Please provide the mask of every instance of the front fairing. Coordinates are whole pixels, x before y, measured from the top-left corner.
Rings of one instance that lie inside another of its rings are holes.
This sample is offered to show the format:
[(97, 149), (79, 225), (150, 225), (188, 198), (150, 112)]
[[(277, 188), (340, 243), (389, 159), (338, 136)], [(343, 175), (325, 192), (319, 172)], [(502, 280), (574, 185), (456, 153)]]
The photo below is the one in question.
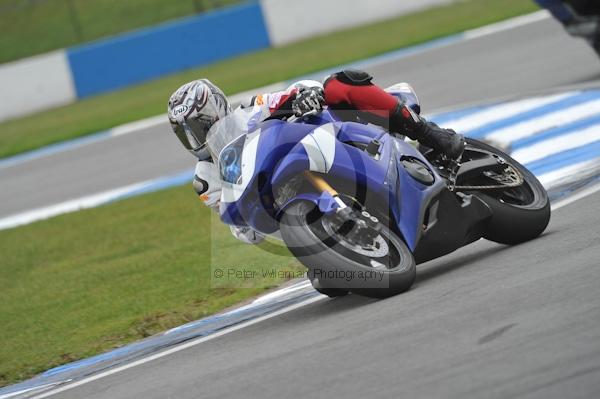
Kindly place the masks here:
[[(391, 151), (385, 185), (389, 188), (390, 212), (396, 222), (398, 228), (410, 249), (414, 250), (420, 240), (426, 211), (431, 202), (442, 190), (446, 189), (446, 185), (440, 177), (433, 172), (434, 168), (429, 163), (412, 145), (394, 138), (390, 138), (389, 146)], [(433, 184), (427, 185), (418, 181), (409, 174), (403, 165), (402, 160), (412, 158), (423, 162), (432, 172), (434, 176)]]
[(222, 181), (222, 195), (220, 209), (221, 220), (227, 224), (241, 226), (249, 226), (256, 230), (269, 234), (279, 229), (275, 217), (274, 196), (271, 178), (273, 172), (281, 161), (300, 140), (314, 129), (315, 125), (291, 124), (278, 120), (271, 120), (260, 124), (257, 130), (246, 135), (244, 139), (244, 148), (240, 161), (241, 179), (236, 181)]
[[(414, 249), (418, 242), (425, 210), (431, 199), (446, 186), (437, 175), (433, 185), (425, 185), (412, 178), (406, 171), (400, 161), (408, 155), (429, 164), (414, 147), (390, 136), (381, 129), (366, 125), (348, 122), (329, 122), (335, 133), (332, 163), (327, 166), (327, 180), (335, 186), (354, 187), (352, 194), (356, 199), (373, 201), (371, 207), (375, 206), (377, 212), (387, 214), (390, 221), (404, 238), (409, 248)], [(315, 167), (315, 162), (308, 156), (305, 138), (313, 133), (320, 126), (307, 123), (290, 123), (275, 120), (261, 123), (259, 128), (231, 145), (239, 147), (242, 142), (243, 150), (240, 158), (230, 157), (236, 160), (228, 173), (223, 173), (223, 191), (220, 210), (222, 221), (228, 224), (251, 227), (268, 235), (278, 230), (278, 216), (283, 207), (274, 203), (277, 189), (305, 171)], [(374, 157), (355, 145), (358, 141), (367, 145), (373, 138), (381, 141), (380, 154)], [(306, 198), (317, 194), (297, 192)], [(321, 121), (328, 122), (334, 118), (328, 118)], [(321, 174), (325, 171), (315, 170)]]

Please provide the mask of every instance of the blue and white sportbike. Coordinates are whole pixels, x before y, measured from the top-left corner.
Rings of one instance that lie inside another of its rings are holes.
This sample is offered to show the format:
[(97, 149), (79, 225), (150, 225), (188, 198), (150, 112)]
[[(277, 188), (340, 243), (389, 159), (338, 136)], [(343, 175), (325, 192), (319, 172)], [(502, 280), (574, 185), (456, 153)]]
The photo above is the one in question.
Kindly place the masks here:
[(469, 139), (462, 159), (457, 163), (427, 148), (417, 148), (382, 128), (357, 121), (344, 121), (332, 109), (293, 121), (271, 120), (256, 123), (244, 110), (238, 110), (215, 124), (208, 135), (208, 145), (221, 174), (222, 184), (220, 215), (223, 222), (230, 225), (250, 227), (259, 232), (280, 237), (295, 257), (308, 268), (308, 275), (316, 290), (332, 297), (353, 293), (373, 297), (385, 297), (407, 291), (415, 281), (415, 265), (445, 255), (482, 237), (502, 244), (518, 244), (535, 238), (545, 230), (550, 220), (550, 204), (546, 191), (533, 174), (505, 153), (485, 143)]

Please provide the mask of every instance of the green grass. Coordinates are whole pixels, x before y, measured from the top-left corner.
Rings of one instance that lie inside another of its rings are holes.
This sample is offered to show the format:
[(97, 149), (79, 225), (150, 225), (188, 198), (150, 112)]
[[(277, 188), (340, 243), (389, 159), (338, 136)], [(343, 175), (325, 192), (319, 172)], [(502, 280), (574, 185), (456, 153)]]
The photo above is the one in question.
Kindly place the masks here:
[(364, 58), (512, 17), (537, 10), (537, 6), (530, 0), (467, 0), (451, 5), (432, 9), (380, 23), (344, 31), (276, 49), (269, 49), (205, 67), (184, 72), (123, 90), (87, 99), (73, 104), (37, 114), (35, 118), (27, 117), (0, 123), (0, 157), (6, 156), (113, 127), (120, 124), (165, 112), (167, 100), (172, 91), (185, 82), (200, 77), (207, 77), (231, 94)]
[(0, 275), (0, 290), (2, 297), (0, 306), (0, 386), (12, 383), (63, 363), (90, 356), (216, 312), (280, 284), (281, 280), (259, 278), (245, 281), (234, 279), (211, 280), (211, 267), (288, 270), (294, 272), (302, 270), (286, 249), (279, 249), (281, 256), (238, 242), (210, 211), (198, 201), (190, 185), (131, 199), (99, 208), (66, 215), (14, 229), (0, 232)]
[(0, 0), (0, 24), (2, 31), (0, 38), (0, 63), (9, 61), (65, 47), (134, 29), (193, 14), (212, 8), (239, 2), (242, 0), (180, 0), (176, 1), (152, 0), (44, 0), (33, 1), (13, 0)]

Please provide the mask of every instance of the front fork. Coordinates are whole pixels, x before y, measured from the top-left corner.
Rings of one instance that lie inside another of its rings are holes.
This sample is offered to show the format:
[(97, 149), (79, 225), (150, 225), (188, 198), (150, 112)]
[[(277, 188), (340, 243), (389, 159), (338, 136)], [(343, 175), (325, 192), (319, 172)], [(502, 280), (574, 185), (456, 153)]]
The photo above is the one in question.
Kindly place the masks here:
[(304, 174), (305, 177), (314, 188), (321, 194), (325, 192), (330, 194), (334, 199), (338, 206), (337, 211), (349, 208), (340, 197), (338, 192), (320, 175), (318, 175), (310, 171), (305, 171)]
[(308, 182), (321, 194), (326, 193), (330, 195), (338, 206), (335, 212), (335, 217), (344, 225), (351, 230), (353, 230), (354, 235), (362, 236), (371, 240), (379, 234), (381, 227), (378, 218), (372, 215), (365, 209), (359, 210), (354, 209), (346, 204), (339, 194), (325, 179), (322, 175), (309, 171), (305, 171), (304, 175)]

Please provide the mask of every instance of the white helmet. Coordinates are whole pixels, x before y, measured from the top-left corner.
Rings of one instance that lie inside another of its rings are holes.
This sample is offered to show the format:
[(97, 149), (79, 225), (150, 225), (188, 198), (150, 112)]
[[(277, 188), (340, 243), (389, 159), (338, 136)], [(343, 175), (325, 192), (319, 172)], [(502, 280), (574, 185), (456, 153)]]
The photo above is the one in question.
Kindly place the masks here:
[(168, 105), (168, 117), (174, 132), (185, 147), (200, 160), (206, 160), (210, 158), (210, 154), (206, 145), (207, 134), (214, 123), (231, 113), (231, 107), (224, 93), (207, 79), (201, 79), (184, 84), (171, 95)]

